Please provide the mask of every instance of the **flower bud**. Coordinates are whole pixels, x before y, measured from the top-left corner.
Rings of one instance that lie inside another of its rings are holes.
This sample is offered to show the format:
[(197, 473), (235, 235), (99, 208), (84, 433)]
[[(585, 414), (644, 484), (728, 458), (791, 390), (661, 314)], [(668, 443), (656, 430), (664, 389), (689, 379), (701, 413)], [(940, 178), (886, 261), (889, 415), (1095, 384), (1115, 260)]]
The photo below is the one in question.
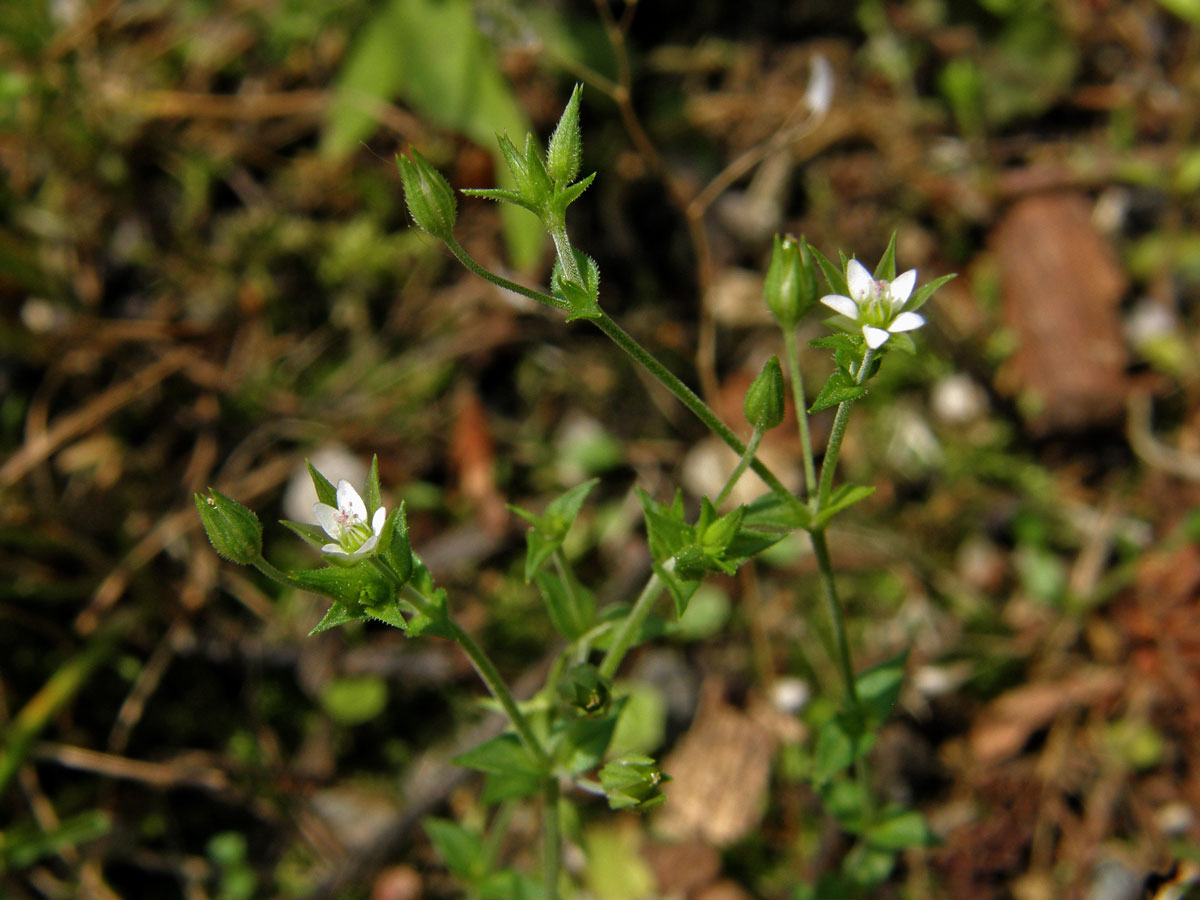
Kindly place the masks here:
[(814, 265), (805, 242), (790, 236), (784, 238), (776, 234), (772, 255), (764, 281), (764, 299), (774, 317), (782, 328), (793, 330), (817, 299), (818, 287)]
[(626, 809), (648, 810), (664, 802), (666, 798), (661, 791), (661, 785), (670, 779), (651, 758), (637, 754), (628, 754), (606, 764), (600, 771), (600, 781), (611, 808), (615, 810)]
[(607, 712), (611, 704), (611, 682), (601, 674), (596, 666), (584, 663), (576, 666), (567, 672), (558, 685), (559, 697), (573, 715), (585, 718), (600, 718)]
[(404, 190), (407, 207), (412, 218), (417, 225), (433, 236), (443, 240), (451, 239), (456, 219), (456, 201), (453, 189), (442, 175), (413, 148), (411, 158), (398, 154), (396, 158)]
[(262, 527), (255, 513), (251, 510), (210, 487), (207, 496), (196, 493), (194, 499), (207, 536), (217, 553), (222, 557), (240, 565), (255, 564), (262, 556)]
[(783, 376), (779, 361), (776, 356), (772, 356), (766, 363), (759, 375), (750, 386), (745, 397), (744, 412), (747, 420), (756, 429), (766, 431), (778, 426), (783, 421), (785, 404), (785, 392)]
[(560, 187), (567, 187), (579, 173), (581, 154), (581, 131), (579, 121), (579, 113), (582, 85), (577, 84), (550, 140), (547, 152), (547, 172), (554, 184)]

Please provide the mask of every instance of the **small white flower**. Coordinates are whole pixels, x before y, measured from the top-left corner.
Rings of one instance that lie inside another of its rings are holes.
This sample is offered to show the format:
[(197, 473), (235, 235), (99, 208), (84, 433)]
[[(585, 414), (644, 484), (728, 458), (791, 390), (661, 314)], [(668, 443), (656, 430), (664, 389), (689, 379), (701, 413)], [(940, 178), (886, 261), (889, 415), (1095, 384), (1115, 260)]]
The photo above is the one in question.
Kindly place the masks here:
[(335, 541), (322, 546), (321, 552), (344, 555), (353, 561), (369, 555), (375, 548), (386, 519), (386, 508), (378, 508), (368, 524), (366, 505), (358, 493), (348, 481), (340, 480), (337, 487), (337, 509), (319, 501), (313, 505), (313, 512), (322, 529)]
[(850, 297), (835, 294), (822, 297), (820, 302), (861, 326), (867, 345), (875, 350), (887, 341), (891, 334), (910, 331), (921, 327), (925, 321), (921, 315), (903, 309), (916, 283), (917, 273), (915, 269), (906, 271), (892, 281), (878, 280), (857, 260), (851, 260), (847, 269), (847, 280)]

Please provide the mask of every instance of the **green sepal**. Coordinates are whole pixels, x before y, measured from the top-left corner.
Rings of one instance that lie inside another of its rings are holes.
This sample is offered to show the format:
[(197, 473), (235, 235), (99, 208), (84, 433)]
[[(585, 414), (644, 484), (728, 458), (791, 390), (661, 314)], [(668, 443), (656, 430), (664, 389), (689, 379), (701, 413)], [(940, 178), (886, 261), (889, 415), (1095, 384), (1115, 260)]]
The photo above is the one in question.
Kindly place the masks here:
[(513, 775), (543, 778), (547, 773), (529, 753), (517, 735), (508, 731), (450, 760), (455, 765), (497, 775)]
[(406, 517), (406, 504), (402, 502), (386, 518), (380, 532), (376, 553), (398, 578), (401, 584), (406, 583), (411, 576), (413, 569), (413, 556), (408, 538), (408, 529)]
[(359, 604), (352, 604), (334, 601), (318, 624), (309, 633), (309, 637), (339, 626), (357, 622), (367, 621), (369, 617)]
[(772, 355), (766, 362), (761, 371), (748, 388), (744, 401), (744, 414), (747, 422), (755, 428), (765, 432), (778, 426), (783, 420), (785, 412), (785, 386), (781, 367), (777, 356)]
[(468, 197), (491, 200), (499, 202), (506, 202), (523, 208), (530, 209), (521, 194), (516, 191), (503, 189), (462, 189), (461, 193)]
[(578, 250), (572, 250), (583, 282), (582, 284), (567, 278), (562, 268), (561, 260), (556, 260), (552, 271), (551, 286), (553, 295), (569, 305), (568, 322), (580, 319), (599, 319), (604, 315), (598, 305), (600, 277), (599, 269), (594, 259)]
[(578, 581), (570, 570), (565, 569), (566, 580), (549, 571), (538, 571), (534, 573), (534, 579), (541, 593), (553, 625), (568, 641), (575, 641), (590, 629), (595, 621), (596, 605), (594, 597), (590, 591)]
[(333, 541), (320, 526), (306, 523), (299, 523), (288, 520), (279, 520), (282, 525), (289, 529), (308, 544), (318, 550), (326, 544)]
[(577, 83), (549, 141), (546, 157), (546, 167), (551, 180), (559, 188), (569, 185), (578, 173), (580, 167), (582, 142), (579, 118), (580, 103), (583, 85)]
[(833, 490), (828, 499), (817, 514), (813, 528), (818, 529), (825, 528), (833, 516), (845, 509), (871, 496), (875, 491), (875, 487), (850, 483), (844, 483)]
[(895, 259), (896, 241), (896, 231), (892, 231), (889, 243), (874, 272), (873, 276), (876, 280), (893, 281), (896, 276), (896, 263)]
[(375, 513), (382, 505), (382, 499), (377, 455), (373, 455), (365, 485), (363, 499), (367, 509), (367, 522), (371, 521)]
[(867, 390), (865, 386), (858, 384), (843, 371), (837, 370), (831, 374), (812, 405), (807, 412), (811, 414), (847, 401), (855, 400), (863, 396)]
[(652, 557), (656, 562), (664, 563), (694, 540), (694, 528), (686, 522), (682, 491), (678, 489), (670, 506), (660, 504), (641, 488), (634, 489), (642, 505), (647, 528), (648, 542)]
[(611, 704), (607, 715), (597, 718), (575, 718), (567, 720), (557, 728), (551, 738), (552, 745), (551, 754), (557, 767), (572, 774), (579, 774), (595, 768), (602, 762), (610, 744), (621, 711), (628, 698), (624, 696)]
[(555, 190), (553, 201), (553, 207), (557, 215), (563, 216), (567, 207), (582, 195), (595, 179), (597, 173), (592, 173), (573, 185)]
[(606, 764), (600, 772), (600, 780), (611, 808), (615, 810), (630, 809), (646, 811), (659, 805), (666, 800), (661, 791), (661, 785), (670, 779), (650, 757), (638, 754), (627, 754)]
[(833, 294), (839, 294), (845, 296), (849, 296), (849, 290), (845, 272), (845, 261), (843, 257), (843, 265), (839, 267), (827, 258), (823, 253), (810, 243), (806, 241), (809, 250), (821, 271)]
[(956, 277), (958, 277), (954, 272), (937, 278), (917, 289), (913, 295), (905, 305), (905, 310), (910, 311), (914, 311), (924, 305), (933, 293), (939, 288)]
[(837, 353), (845, 353), (851, 358), (861, 358), (862, 354), (861, 349), (863, 342), (861, 334), (853, 334), (841, 332), (836, 332), (809, 341), (810, 346), (833, 350)]
[(457, 206), (454, 191), (440, 172), (413, 147), (410, 157), (397, 154), (396, 159), (402, 183), (406, 205), (413, 220), (418, 226), (433, 236), (443, 240), (451, 240), (457, 216)]
[(550, 209), (554, 188), (536, 140), (532, 133), (527, 133), (525, 145), (525, 158), (530, 188), (527, 194), (527, 199), (534, 201), (541, 214)]
[(306, 465), (319, 501), (336, 509), (338, 505), (336, 487), (312, 465), (311, 461), (306, 459)]

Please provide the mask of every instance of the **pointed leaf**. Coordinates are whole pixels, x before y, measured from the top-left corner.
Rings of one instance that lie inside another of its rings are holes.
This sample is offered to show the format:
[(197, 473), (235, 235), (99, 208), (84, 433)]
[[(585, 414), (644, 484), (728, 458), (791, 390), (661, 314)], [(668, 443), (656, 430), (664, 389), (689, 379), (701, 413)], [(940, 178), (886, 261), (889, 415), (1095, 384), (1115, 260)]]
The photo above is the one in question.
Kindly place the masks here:
[(682, 617), (686, 610), (690, 600), (700, 585), (701, 581), (682, 578), (673, 571), (655, 563), (652, 568), (663, 582), (673, 599), (677, 617)]
[(816, 519), (815, 528), (824, 528), (833, 516), (845, 509), (871, 496), (875, 491), (875, 487), (846, 483), (839, 486), (832, 491), (826, 503), (821, 509)]
[(378, 459), (377, 455), (373, 455), (365, 486), (365, 492), (363, 497), (368, 513), (368, 521), (372, 518), (376, 510), (382, 506), (381, 488), (379, 477)]
[(811, 513), (804, 505), (792, 498), (773, 493), (762, 496), (747, 506), (743, 526), (749, 529), (764, 529), (784, 533), (799, 529), (808, 529), (811, 525)]
[(857, 384), (840, 371), (835, 371), (829, 378), (809, 410), (809, 414), (849, 401), (857, 399), (866, 393), (866, 387)]
[(465, 189), (461, 191), (464, 195), (473, 197), (507, 203), (526, 209), (536, 214), (537, 210), (521, 194), (516, 191), (500, 189)]
[(582, 93), (582, 85), (577, 83), (550, 139), (547, 150), (547, 169), (552, 181), (559, 186), (568, 186), (578, 173), (581, 159), (581, 131), (579, 119), (579, 112)]
[(484, 866), (486, 858), (484, 842), (480, 836), (466, 829), (457, 823), (446, 819), (427, 817), (421, 822), (435, 850), (450, 872), (469, 883), (485, 875)]
[(838, 332), (833, 334), (823, 336), (809, 342), (810, 346), (829, 349), (836, 351), (844, 351), (858, 357), (862, 355), (861, 350), (862, 340), (860, 336)]
[(452, 759), (451, 762), (459, 766), (498, 775), (521, 775), (539, 778), (546, 774), (535, 760), (531, 758), (518, 737), (512, 733), (504, 733)]
[(830, 288), (830, 293), (849, 296), (849, 289), (844, 272), (845, 266), (838, 267), (814, 246), (806, 241), (807, 245)]
[(556, 192), (554, 200), (554, 208), (561, 214), (565, 213), (566, 208), (581, 196), (595, 179), (597, 173), (592, 173), (574, 184)]
[(379, 604), (391, 599), (394, 593), (394, 586), (368, 562), (361, 562), (351, 567), (329, 567), (318, 569), (293, 571), (289, 573), (290, 579), (305, 589), (348, 605), (352, 608), (367, 604)]
[(927, 847), (936, 844), (937, 840), (925, 819), (919, 811), (908, 809), (893, 812), (868, 827), (863, 835), (864, 840), (873, 848), (886, 851), (899, 851), (914, 847)]
[(355, 622), (367, 621), (368, 616), (356, 604), (354, 608), (346, 604), (335, 601), (317, 625), (309, 633), (309, 637), (339, 626)]
[(567, 569), (565, 581), (556, 574), (546, 571), (535, 572), (534, 579), (543, 597), (551, 620), (555, 628), (570, 641), (576, 640), (590, 629), (595, 620), (596, 604), (593, 596)]
[(564, 536), (576, 519), (588, 495), (599, 482), (599, 478), (593, 478), (572, 488), (550, 501), (546, 509), (546, 516), (550, 518), (561, 531), (560, 536)]
[(890, 715), (897, 701), (904, 679), (908, 654), (907, 650), (898, 655), (859, 674), (856, 679), (857, 694), (869, 718), (868, 727), (882, 725)]
[(280, 520), (280, 523), (296, 534), (307, 543), (318, 550), (326, 544), (330, 543), (332, 540), (320, 526), (304, 523), (298, 523), (287, 520)]

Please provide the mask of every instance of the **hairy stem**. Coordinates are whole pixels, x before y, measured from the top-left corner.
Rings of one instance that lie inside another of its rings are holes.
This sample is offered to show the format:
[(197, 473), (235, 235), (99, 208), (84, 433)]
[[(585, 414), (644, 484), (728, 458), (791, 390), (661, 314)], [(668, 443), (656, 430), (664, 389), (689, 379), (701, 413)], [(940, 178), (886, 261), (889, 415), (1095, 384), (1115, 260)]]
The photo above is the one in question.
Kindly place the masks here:
[(751, 438), (734, 469), (729, 476), (718, 496), (713, 502), (714, 508), (719, 509), (722, 503), (726, 500), (752, 460), (764, 435), (763, 429), (756, 427), (753, 432)]
[(785, 360), (788, 368), (802, 449), (802, 455), (805, 477), (803, 490), (801, 496), (807, 498), (815, 489), (817, 481), (803, 378), (799, 363), (799, 353), (795, 331), (791, 329), (783, 329), (785, 344)]
[(602, 676), (612, 679), (624, 656), (633, 645), (642, 626), (664, 586), (658, 574), (653, 573), (642, 590), (633, 607), (623, 621), (599, 668)]
[[(821, 467), (817, 497), (817, 512), (827, 503), (831, 492), (838, 458), (854, 400), (847, 400), (839, 404)], [(875, 350), (868, 348), (856, 374), (856, 384), (861, 385), (865, 382), (866, 376), (874, 356)]]

